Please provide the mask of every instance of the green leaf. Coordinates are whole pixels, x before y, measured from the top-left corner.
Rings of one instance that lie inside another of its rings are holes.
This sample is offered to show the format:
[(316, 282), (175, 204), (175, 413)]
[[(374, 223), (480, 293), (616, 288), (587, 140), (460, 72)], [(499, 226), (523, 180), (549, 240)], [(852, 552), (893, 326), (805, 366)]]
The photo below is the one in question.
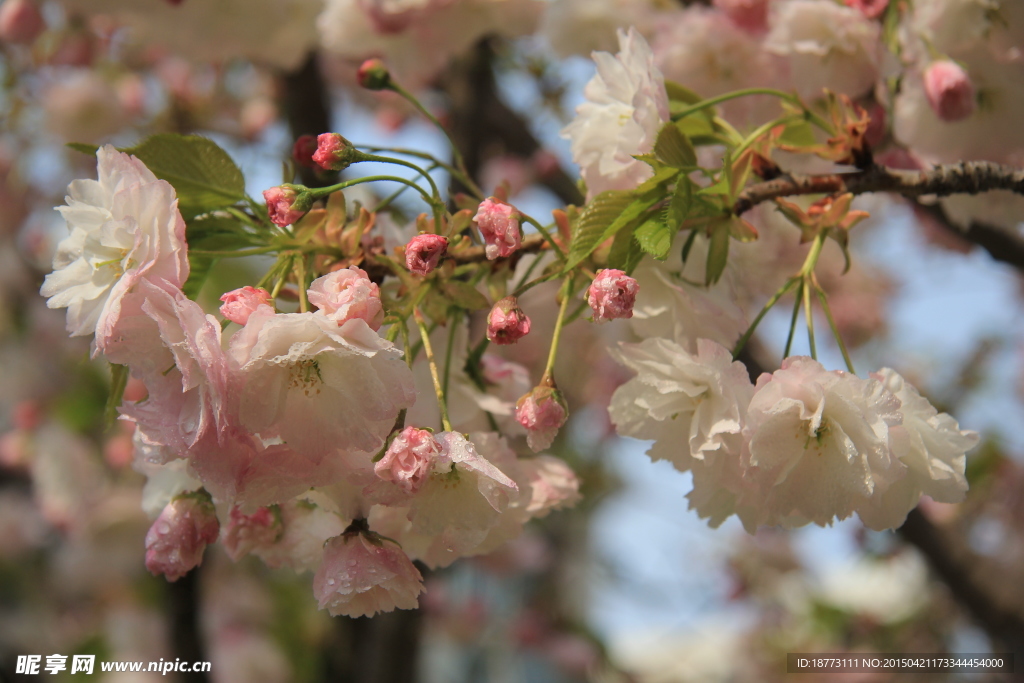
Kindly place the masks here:
[(97, 145), (84, 143), (71, 142), (64, 145), (73, 150), (95, 157), (99, 148)]
[(214, 265), (219, 259), (215, 257), (199, 256), (194, 256), (189, 254), (190, 269), (190, 273), (188, 278), (182, 288), (182, 292), (190, 299), (197, 300), (198, 296), (210, 274)]
[(625, 271), (627, 274), (631, 274), (644, 256), (644, 252), (634, 236), (635, 232), (631, 230), (621, 230), (616, 235), (608, 256), (608, 267)]
[(698, 232), (697, 230), (692, 230), (683, 246), (681, 254), (681, 259), (684, 264), (687, 262), (689, 254), (695, 242)]
[(654, 175), (639, 186), (633, 192), (634, 196), (639, 196), (646, 195), (653, 192), (660, 192), (662, 186), (675, 178), (679, 173), (678, 169), (670, 167), (661, 166), (660, 162), (656, 162), (661, 167), (656, 169)]
[(607, 191), (599, 194), (588, 204), (580, 214), (574, 225), (566, 269), (573, 268), (588, 256), (599, 243), (599, 238), (609, 226), (613, 224), (616, 220), (634, 200), (634, 193), (627, 191)]
[(674, 81), (666, 80), (665, 83), (666, 92), (670, 101), (675, 101), (682, 102), (688, 105), (696, 104), (704, 99), (700, 95), (688, 88)]
[(125, 365), (111, 364), (111, 383), (110, 390), (108, 394), (104, 414), (105, 426), (108, 428), (112, 426), (117, 418), (117, 408), (120, 406), (127, 383), (129, 375), (129, 368)]
[(488, 308), (489, 304), (486, 297), (470, 284), (466, 282), (453, 280), (446, 283), (442, 286), (442, 290), (445, 296), (454, 304), (459, 307), (470, 311)]
[(206, 251), (228, 251), (266, 245), (255, 235), (247, 231), (241, 223), (233, 218), (218, 216), (213, 216), (206, 218), (189, 220), (186, 224), (186, 240), (190, 249)]
[(781, 144), (800, 148), (813, 146), (817, 144), (814, 134), (814, 128), (806, 121), (801, 120), (790, 124), (785, 127), (782, 134), (777, 141)]
[(245, 198), (245, 187), (242, 172), (226, 152), (211, 140), (199, 136), (168, 133), (159, 133), (149, 137), (134, 147), (121, 150), (139, 158), (157, 177), (167, 181), (175, 188), (179, 201), (179, 209), (186, 218), (233, 205)]
[(658, 217), (649, 219), (640, 225), (635, 232), (635, 239), (641, 248), (658, 260), (663, 260), (667, 257), (672, 241), (674, 231)]
[(720, 278), (727, 263), (730, 237), (727, 223), (713, 227), (711, 234), (706, 269), (705, 285), (715, 284)]
[(677, 230), (688, 216), (690, 211), (693, 199), (692, 194), (693, 182), (688, 178), (681, 176), (665, 212), (665, 218), (667, 224)]
[(654, 146), (654, 153), (658, 160), (669, 166), (682, 169), (695, 167), (697, 163), (696, 154), (692, 144), (674, 123), (668, 122), (661, 127)]

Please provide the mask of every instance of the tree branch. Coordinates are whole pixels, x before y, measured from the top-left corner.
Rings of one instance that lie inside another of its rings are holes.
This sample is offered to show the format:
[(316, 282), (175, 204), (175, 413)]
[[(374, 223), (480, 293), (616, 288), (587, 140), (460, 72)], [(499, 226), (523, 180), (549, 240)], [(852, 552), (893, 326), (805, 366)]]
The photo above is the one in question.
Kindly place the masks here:
[(999, 226), (975, 221), (965, 228), (961, 228), (953, 223), (940, 205), (927, 205), (919, 202), (916, 207), (933, 219), (944, 230), (986, 250), (993, 259), (1008, 264), (1024, 272), (1024, 237), (1017, 233)]
[(762, 202), (781, 197), (811, 194), (830, 194), (851, 193), (856, 195), (873, 192), (890, 192), (913, 198), (926, 195), (947, 196), (954, 194), (973, 194), (1000, 189), (1024, 195), (1024, 170), (988, 162), (962, 162), (958, 164), (938, 165), (929, 170), (917, 171), (900, 170), (877, 166), (853, 173), (812, 175), (785, 174), (775, 179), (749, 186), (738, 197), (734, 206), (734, 214), (740, 215)]

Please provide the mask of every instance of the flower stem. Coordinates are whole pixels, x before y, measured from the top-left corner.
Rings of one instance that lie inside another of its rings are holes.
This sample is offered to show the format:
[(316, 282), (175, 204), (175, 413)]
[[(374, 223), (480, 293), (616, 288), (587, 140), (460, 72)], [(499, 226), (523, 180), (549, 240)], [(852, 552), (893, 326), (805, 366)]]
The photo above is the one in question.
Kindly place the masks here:
[(308, 311), (309, 307), (306, 291), (306, 277), (305, 256), (300, 256), (296, 258), (297, 262), (296, 267), (296, 278), (298, 283), (300, 312), (305, 313)]
[(799, 284), (795, 299), (795, 303), (791, 319), (790, 328), (783, 356), (784, 358), (789, 357), (792, 344), (795, 334), (796, 325), (802, 302), (802, 294), (806, 284), (802, 277), (797, 280)]
[(827, 297), (823, 289), (818, 283), (816, 277), (812, 276), (812, 281), (833, 334), (837, 342), (847, 367), (848, 371), (852, 374), (856, 374), (849, 354), (845, 344), (840, 334), (827, 301)]
[(811, 305), (811, 283), (805, 280), (802, 290), (805, 315), (811, 357), (815, 360), (817, 359), (814, 331), (813, 317)]
[(444, 431), (452, 431), (452, 426), (448, 417), (445, 394), (441, 382), (438, 370), (429, 337), (429, 333), (424, 319), (418, 308), (413, 311), (413, 316), (419, 329), (424, 350), (427, 357), (438, 402), (442, 424)]
[(548, 230), (537, 221), (528, 215), (520, 213), (520, 215), (524, 221), (535, 227), (550, 245), (558, 257), (563, 263), (567, 263), (567, 257), (563, 250), (555, 241), (553, 237)]
[(462, 314), (456, 313), (449, 322), (449, 332), (447, 341), (442, 388), (446, 397), (448, 395), (450, 374), (455, 338), (458, 326), (462, 321)]
[(805, 106), (797, 95), (780, 90), (769, 88), (759, 88), (755, 87), (734, 91), (703, 100), (671, 115), (671, 120), (676, 121), (697, 112), (727, 101), (753, 95), (768, 95), (777, 97), (800, 107), (804, 112), (805, 117), (824, 131), (831, 135), (835, 134), (831, 124)]
[(551, 378), (554, 364), (556, 359), (559, 345), (561, 332), (564, 324), (568, 303), (572, 295), (572, 283), (573, 275), (571, 274), (565, 278), (564, 283), (560, 291), (562, 298), (554, 330), (550, 349), (542, 381), (542, 385), (545, 380)]
[(763, 318), (772, 307), (801, 280), (798, 276), (789, 279), (769, 300), (761, 310), (743, 335), (736, 344), (732, 354), (735, 359), (751, 338), (757, 327)]

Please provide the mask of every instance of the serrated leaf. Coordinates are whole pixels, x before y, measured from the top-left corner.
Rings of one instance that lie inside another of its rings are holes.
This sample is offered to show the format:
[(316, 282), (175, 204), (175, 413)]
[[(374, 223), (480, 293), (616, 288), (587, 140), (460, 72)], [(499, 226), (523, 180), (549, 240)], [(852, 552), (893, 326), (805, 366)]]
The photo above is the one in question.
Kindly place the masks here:
[(661, 167), (657, 169), (652, 177), (645, 181), (633, 191), (633, 195), (638, 197), (656, 191), (660, 191), (660, 187), (675, 178), (679, 173), (678, 169), (671, 167), (662, 166), (660, 162), (656, 162)]
[(635, 231), (635, 239), (641, 248), (658, 260), (663, 260), (667, 257), (672, 241), (674, 231), (659, 218), (652, 218), (641, 224)]
[(690, 141), (673, 122), (666, 122), (658, 133), (654, 147), (654, 154), (661, 162), (669, 166), (682, 169), (695, 167), (697, 162), (695, 151)]
[(98, 145), (74, 142), (65, 143), (65, 146), (71, 149), (94, 157), (99, 149)]
[(681, 254), (681, 259), (684, 264), (687, 262), (690, 252), (695, 242), (698, 232), (697, 230), (692, 230), (683, 246)]
[(717, 225), (711, 230), (706, 269), (705, 285), (711, 285), (717, 282), (724, 271), (727, 262), (730, 238), (728, 229), (728, 225)]
[(692, 194), (693, 182), (688, 178), (681, 176), (678, 182), (665, 212), (666, 223), (671, 227), (677, 230), (684, 220), (688, 217), (693, 199)]
[(727, 173), (722, 173), (716, 182), (709, 186), (701, 189), (697, 194), (702, 195), (719, 195), (728, 196), (730, 192), (729, 178)]
[(620, 230), (616, 235), (611, 249), (609, 253), (607, 265), (611, 268), (622, 270), (630, 275), (643, 258), (644, 253), (634, 236), (634, 230)]
[(470, 283), (455, 280), (445, 283), (442, 287), (442, 291), (447, 298), (454, 304), (459, 307), (470, 311), (488, 308), (489, 304), (486, 297), (477, 290)]
[(567, 269), (574, 267), (588, 256), (598, 244), (598, 239), (604, 232), (623, 212), (634, 200), (634, 193), (626, 191), (607, 191), (599, 194), (585, 207), (578, 217), (573, 228), (568, 259)]
[(168, 133), (160, 133), (151, 136), (134, 147), (120, 150), (138, 157), (158, 177), (170, 183), (176, 191), (179, 201), (179, 208), (185, 218), (233, 205), (245, 198), (245, 186), (242, 172), (226, 152), (211, 140), (199, 136)]

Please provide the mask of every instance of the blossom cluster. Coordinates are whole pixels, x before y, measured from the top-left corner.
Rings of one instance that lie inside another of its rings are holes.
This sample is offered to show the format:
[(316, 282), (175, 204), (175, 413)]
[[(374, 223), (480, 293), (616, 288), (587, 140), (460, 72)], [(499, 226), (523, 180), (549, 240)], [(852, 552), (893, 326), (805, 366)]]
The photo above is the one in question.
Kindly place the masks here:
[[(68, 308), (67, 329), (74, 336), (94, 336), (94, 352), (124, 367), (143, 388), (141, 400), (125, 400), (120, 415), (134, 424), (135, 465), (155, 483), (146, 494), (162, 509), (146, 539), (146, 566), (174, 581), (200, 562), (205, 547), (219, 538), (232, 558), (256, 554), (270, 565), (315, 571), (314, 591), (322, 607), (334, 614), (360, 615), (415, 606), (423, 585), (413, 559), (438, 568), (466, 555), (486, 553), (519, 534), (527, 520), (576, 501), (578, 482), (566, 464), (549, 455), (521, 459), (497, 433), (432, 432), (401, 425), (417, 398), (413, 372), (403, 350), (379, 333), (386, 318), (379, 285), (356, 265), (333, 269), (309, 282), (304, 297), (315, 310), (278, 312), (272, 293), (249, 285), (221, 296), (224, 325), (183, 292), (189, 271), (183, 221), (172, 185), (156, 178), (141, 160), (108, 146), (97, 151), (99, 180), (74, 180), (62, 213), (70, 233), (61, 243), (42, 292), (51, 308)], [(441, 255), (423, 256), (425, 264)]]
[(751, 533), (760, 526), (795, 527), (810, 523), (825, 526), (856, 512), (867, 527), (879, 530), (899, 527), (924, 494), (944, 503), (961, 502), (966, 494), (965, 455), (979, 440), (976, 432), (961, 430), (954, 418), (939, 412), (894, 370), (885, 367), (864, 380), (844, 371), (830, 371), (811, 358), (796, 356), (785, 359), (780, 369), (751, 383), (745, 367), (718, 343), (700, 338), (695, 354), (668, 339), (649, 339), (637, 344), (624, 344), (617, 353), (619, 360), (637, 374), (614, 393), (609, 412), (620, 434), (655, 441), (648, 454), (694, 476), (689, 506), (716, 526), (735, 513)]

